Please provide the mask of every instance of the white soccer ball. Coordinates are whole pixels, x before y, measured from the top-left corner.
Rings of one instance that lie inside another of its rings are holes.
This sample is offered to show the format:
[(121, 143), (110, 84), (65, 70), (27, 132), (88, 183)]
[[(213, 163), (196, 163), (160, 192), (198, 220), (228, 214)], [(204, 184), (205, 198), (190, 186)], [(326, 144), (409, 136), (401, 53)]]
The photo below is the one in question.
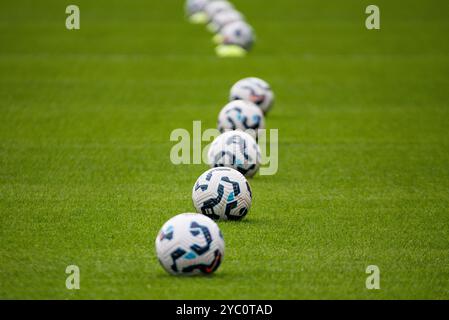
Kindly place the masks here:
[(254, 33), (252, 27), (244, 21), (236, 21), (226, 25), (221, 29), (220, 34), (223, 44), (228, 45), (234, 45), (239, 46), (247, 50), (251, 49), (255, 39)]
[(261, 109), (253, 103), (242, 100), (235, 100), (228, 103), (219, 113), (217, 125), (218, 129), (222, 133), (229, 130), (241, 130), (250, 134), (253, 138), (257, 138), (257, 129), (265, 129), (265, 122), (263, 113)]
[(176, 216), (167, 221), (162, 227), (156, 239), (155, 243), (157, 256), (162, 267), (169, 273), (175, 275), (186, 275), (209, 274), (215, 271), (219, 266), (223, 258), (225, 246), (223, 237), (217, 224), (209, 218), (203, 215), (195, 213), (184, 213)]
[(249, 101), (255, 104), (261, 108), (264, 113), (267, 113), (274, 103), (274, 94), (267, 82), (261, 79), (253, 77), (245, 78), (240, 80), (233, 85), (230, 91), (230, 100), (242, 100)]
[(238, 21), (244, 21), (244, 18), (242, 14), (236, 10), (227, 10), (218, 13), (213, 16), (208, 28), (211, 32), (217, 33), (218, 32), (225, 26), (231, 23)]
[(197, 180), (192, 191), (192, 197), (193, 203), (197, 211), (211, 218), (216, 220), (220, 219), (225, 220), (239, 220), (246, 216), (250, 209), (252, 201), (252, 195), (250, 186), (246, 179), (242, 174), (235, 170), (230, 168), (220, 167), (222, 168), (212, 168), (202, 174)]
[(217, 0), (213, 1), (210, 1), (205, 5), (204, 10), (210, 21), (211, 20), (212, 20), (215, 15), (221, 12), (232, 10), (234, 9), (234, 7), (229, 1), (221, 0)]
[(261, 155), (259, 146), (252, 136), (242, 131), (236, 130), (234, 131), (227, 131), (216, 138), (212, 143), (208, 151), (208, 161), (211, 167), (227, 167), (235, 169), (247, 177), (252, 177), (258, 170), (260, 166)]
[(205, 7), (210, 1), (211, 0), (187, 0), (185, 3), (185, 11), (187, 16), (191, 16), (198, 13), (203, 11)]

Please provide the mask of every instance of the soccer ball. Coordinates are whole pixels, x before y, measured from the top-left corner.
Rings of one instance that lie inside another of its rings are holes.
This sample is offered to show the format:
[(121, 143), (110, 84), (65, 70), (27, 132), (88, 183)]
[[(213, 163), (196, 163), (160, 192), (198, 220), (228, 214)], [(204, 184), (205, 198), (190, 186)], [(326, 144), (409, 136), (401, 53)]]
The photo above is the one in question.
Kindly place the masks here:
[(251, 177), (259, 170), (261, 156), (260, 149), (255, 140), (251, 135), (242, 131), (236, 130), (234, 131), (227, 131), (216, 138), (212, 143), (208, 151), (208, 161), (211, 167), (229, 167), (238, 171), (246, 177)]
[(247, 50), (251, 49), (255, 39), (253, 30), (250, 25), (243, 21), (236, 21), (226, 25), (221, 29), (220, 34), (222, 39), (222, 43), (226, 45), (236, 45), (241, 47)]
[(230, 102), (223, 108), (219, 114), (217, 126), (219, 131), (222, 133), (228, 130), (235, 130), (239, 129), (248, 133), (255, 138), (257, 138), (257, 130), (266, 128), (265, 127), (264, 115), (260, 108), (253, 103), (242, 100), (236, 100)]
[(193, 203), (197, 211), (211, 218), (216, 220), (220, 219), (225, 220), (239, 220), (246, 216), (250, 209), (252, 201), (252, 195), (250, 186), (246, 179), (242, 174), (235, 170), (230, 168), (220, 167), (222, 168), (212, 168), (202, 174), (197, 180), (192, 191), (192, 197)]
[(215, 271), (219, 266), (223, 258), (225, 245), (223, 237), (217, 224), (209, 218), (203, 215), (195, 213), (183, 213), (172, 218), (165, 223), (160, 230), (155, 242), (157, 256), (160, 263), (167, 272), (174, 275), (186, 275), (209, 274)]
[(187, 0), (185, 3), (185, 11), (187, 16), (191, 16), (198, 13), (203, 11), (205, 6), (209, 3), (209, 0)]
[(272, 106), (274, 102), (274, 94), (271, 89), (269, 84), (263, 80), (258, 78), (250, 77), (240, 80), (233, 85), (230, 91), (230, 100), (242, 100), (249, 101), (257, 105), (261, 108), (264, 113), (267, 113)]
[(223, 11), (218, 13), (213, 16), (211, 21), (209, 25), (208, 24), (208, 29), (212, 32), (216, 33), (220, 31), (224, 26), (233, 22), (239, 21), (243, 21), (244, 19), (243, 15), (239, 12), (235, 10), (226, 10), (228, 11)]
[(212, 20), (215, 15), (221, 12), (222, 12), (235, 9), (234, 8), (234, 7), (230, 2), (223, 0), (214, 0), (216, 1), (211, 1), (206, 4), (204, 8), (204, 10), (210, 21), (211, 20)]

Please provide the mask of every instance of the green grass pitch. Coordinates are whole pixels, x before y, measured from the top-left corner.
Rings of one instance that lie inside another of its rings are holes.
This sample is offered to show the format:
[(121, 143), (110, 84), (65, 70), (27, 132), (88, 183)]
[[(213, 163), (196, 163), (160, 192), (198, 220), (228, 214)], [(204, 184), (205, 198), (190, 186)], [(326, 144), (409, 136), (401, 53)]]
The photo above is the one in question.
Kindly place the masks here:
[[(201, 26), (188, 25), (183, 16), (183, 1), (30, 1), (1, 1), (0, 7), (0, 298), (86, 299), (115, 298), (159, 299), (296, 299), (333, 298), (389, 299), (394, 298), (449, 299), (449, 55), (448, 1), (395, 1), (233, 0), (255, 28), (258, 40), (253, 52), (244, 59), (220, 59), (215, 56), (210, 34)], [(157, 262), (153, 242), (162, 223), (177, 213), (192, 211), (191, 187), (207, 165), (173, 165), (169, 160), (171, 130), (178, 128), (192, 129), (192, 120), (203, 120), (203, 128), (215, 126), (217, 114), (226, 101), (230, 86), (239, 78), (254, 75), (269, 80), (278, 98), (266, 121), (268, 128), (279, 128), (279, 172), (273, 176), (258, 176), (250, 181), (255, 195), (252, 210), (242, 223), (220, 223), (226, 242), (225, 260), (216, 274), (205, 278), (177, 278), (167, 275)], [(81, 7), (81, 29), (73, 32), (65, 29), (65, 7), (72, 2)], [(365, 29), (365, 7), (373, 2), (381, 9), (381, 31)], [(81, 290), (67, 290), (65, 268), (72, 263), (81, 269)], [(380, 267), (380, 290), (365, 289), (366, 268), (371, 263)]]

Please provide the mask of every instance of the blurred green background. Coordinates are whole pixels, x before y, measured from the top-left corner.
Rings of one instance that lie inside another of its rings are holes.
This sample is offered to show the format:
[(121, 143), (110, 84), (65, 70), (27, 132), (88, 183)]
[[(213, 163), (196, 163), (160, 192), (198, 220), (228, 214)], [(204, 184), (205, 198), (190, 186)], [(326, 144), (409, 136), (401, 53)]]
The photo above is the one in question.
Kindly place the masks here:
[[(381, 9), (381, 31), (365, 29), (365, 8), (373, 1), (251, 0), (232, 1), (255, 28), (258, 41), (251, 55), (243, 59), (222, 59), (215, 57), (211, 37), (204, 27), (187, 24), (183, 14), (183, 1), (30, 1), (0, 1), (0, 299), (82, 299), (121, 298), (154, 299), (334, 299), (449, 298), (449, 41), (449, 1), (374, 1)], [(258, 176), (250, 181), (254, 194), (253, 209), (242, 223), (220, 223), (227, 244), (224, 263), (213, 277), (177, 279), (165, 274), (155, 258), (154, 239), (165, 220), (178, 213), (192, 211), (191, 187), (207, 165), (173, 166), (169, 160), (171, 130), (178, 128), (192, 129), (192, 120), (203, 120), (203, 128), (214, 127), (219, 110), (226, 104), (229, 88), (237, 79), (256, 75), (270, 81), (278, 100), (266, 120), (268, 128), (279, 128), (279, 172), (274, 176)], [(70, 31), (65, 28), (65, 7), (76, 3), (81, 9), (81, 30)], [(65, 288), (65, 268), (72, 263), (81, 269), (81, 290), (70, 291)], [(365, 289), (365, 268), (374, 263), (381, 270), (381, 290)]]

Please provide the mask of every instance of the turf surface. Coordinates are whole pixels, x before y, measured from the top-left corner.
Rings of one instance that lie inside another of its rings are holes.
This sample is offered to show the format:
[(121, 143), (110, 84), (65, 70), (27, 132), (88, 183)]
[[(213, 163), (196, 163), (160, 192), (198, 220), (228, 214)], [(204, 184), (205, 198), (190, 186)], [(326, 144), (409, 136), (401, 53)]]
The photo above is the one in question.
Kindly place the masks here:
[[(234, 1), (252, 23), (258, 35), (257, 47), (247, 58), (226, 60), (215, 57), (209, 34), (202, 27), (189, 25), (183, 18), (183, 1), (75, 1), (81, 7), (81, 31), (65, 30), (65, 1), (0, 1), (0, 298), (58, 298), (62, 299), (109, 298), (185, 299), (298, 298), (449, 298), (449, 57), (447, 1), (375, 1), (381, 8), (381, 31), (369, 31), (364, 28), (365, 8), (371, 1), (258, 0)], [(240, 223), (219, 223), (226, 240), (225, 260), (216, 275), (208, 278), (176, 278), (166, 275), (155, 258), (154, 239), (162, 223), (175, 214), (193, 210), (190, 199), (192, 183), (206, 169), (206, 165), (171, 165), (169, 133), (176, 128), (192, 129), (192, 120), (203, 120), (203, 128), (213, 127), (233, 82), (249, 74), (268, 79), (277, 94), (277, 103), (267, 119), (268, 128), (279, 128), (280, 146), (279, 172), (275, 175), (253, 178), (254, 204), (246, 220)], [(73, 263), (81, 268), (81, 290), (71, 292), (65, 288), (65, 267)], [(381, 290), (365, 289), (365, 268), (372, 263), (381, 269)]]

